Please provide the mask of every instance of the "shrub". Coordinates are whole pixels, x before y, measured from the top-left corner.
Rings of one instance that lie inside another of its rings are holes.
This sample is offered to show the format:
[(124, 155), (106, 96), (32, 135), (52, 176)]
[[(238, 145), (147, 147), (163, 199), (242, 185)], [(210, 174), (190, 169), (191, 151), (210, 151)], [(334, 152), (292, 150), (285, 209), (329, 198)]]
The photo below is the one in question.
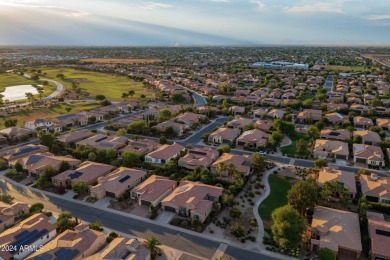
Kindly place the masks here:
[(108, 243), (111, 243), (114, 239), (114, 237), (110, 236), (109, 235), (106, 239), (107, 244)]
[(118, 234), (114, 232), (112, 232), (108, 235), (115, 238), (118, 237)]
[(241, 243), (245, 243), (246, 242), (245, 238), (243, 238), (239, 241), (241, 241)]

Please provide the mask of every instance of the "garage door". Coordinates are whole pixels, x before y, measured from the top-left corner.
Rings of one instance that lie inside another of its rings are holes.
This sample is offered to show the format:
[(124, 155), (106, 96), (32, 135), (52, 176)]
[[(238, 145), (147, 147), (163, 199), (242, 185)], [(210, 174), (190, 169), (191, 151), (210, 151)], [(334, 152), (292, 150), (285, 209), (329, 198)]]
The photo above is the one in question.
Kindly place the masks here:
[(172, 207), (168, 206), (164, 206), (164, 210), (167, 211), (172, 212), (176, 212), (176, 209)]
[(111, 192), (106, 192), (106, 196), (110, 197), (115, 198), (115, 194)]
[(366, 163), (366, 159), (360, 158), (356, 158), (356, 161), (362, 163)]
[(141, 205), (148, 206), (152, 205), (151, 204), (151, 202), (143, 200), (141, 200)]

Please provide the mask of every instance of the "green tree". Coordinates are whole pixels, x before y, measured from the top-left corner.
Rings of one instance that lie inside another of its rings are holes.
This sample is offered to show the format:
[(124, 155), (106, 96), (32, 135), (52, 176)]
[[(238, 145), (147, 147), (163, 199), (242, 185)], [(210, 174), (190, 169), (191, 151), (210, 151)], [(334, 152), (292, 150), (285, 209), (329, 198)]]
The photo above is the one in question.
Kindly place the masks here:
[(282, 133), (278, 131), (274, 131), (271, 135), (268, 141), (269, 141), (269, 144), (274, 148), (279, 147), (283, 139), (283, 135)]
[(84, 196), (88, 194), (88, 188), (84, 182), (80, 181), (81, 182), (76, 182), (72, 184), (72, 189), (76, 194), (80, 196)]
[(371, 206), (367, 200), (365, 196), (361, 196), (363, 197), (360, 197), (359, 202), (359, 208), (358, 210), (359, 214), (361, 217), (365, 217), (366, 215), (367, 210), (371, 208)]
[(317, 185), (314, 179), (311, 178), (306, 181), (300, 181), (294, 184), (288, 192), (287, 196), (289, 205), (290, 205), (302, 215), (304, 216), (308, 209), (313, 209), (317, 201)]
[(147, 238), (142, 244), (145, 248), (149, 249), (151, 254), (151, 258), (154, 259), (158, 256), (157, 255), (161, 253), (161, 248), (159, 247), (161, 244), (157, 238), (153, 236), (151, 236)]
[(321, 190), (321, 195), (325, 200), (329, 202), (332, 197), (337, 197), (342, 201), (346, 200), (349, 196), (349, 192), (347, 188), (345, 188), (343, 184), (338, 180), (334, 180), (332, 181), (326, 182), (322, 185)]
[(227, 194), (225, 193), (222, 198), (222, 203), (227, 206), (232, 206), (234, 202), (234, 196), (231, 194)]
[(133, 90), (129, 90), (128, 93), (132, 98), (135, 94), (135, 91)]
[(314, 163), (315, 167), (319, 168), (326, 167), (327, 165), (327, 161), (323, 159), (316, 159)]
[(169, 120), (171, 118), (172, 114), (168, 109), (163, 109), (159, 111), (159, 117), (158, 115), (160, 122), (161, 122)]
[(71, 107), (66, 107), (65, 109), (68, 114), (72, 109)]
[(168, 143), (168, 141), (166, 137), (165, 136), (161, 136), (158, 141), (159, 144), (163, 145)]
[(308, 133), (311, 138), (314, 139), (314, 140), (319, 138), (319, 134), (320, 132), (318, 128), (314, 126), (310, 126), (308, 129)]
[(299, 246), (302, 240), (302, 235), (305, 230), (305, 221), (304, 217), (299, 214), (299, 212), (289, 205), (285, 206), (277, 209), (272, 212), (272, 222), (273, 220), (272, 230), (273, 238), (280, 247), (284, 249), (288, 249), (295, 248)]
[(353, 140), (354, 144), (355, 143), (361, 144), (363, 140), (361, 136), (359, 135), (354, 135)]
[(54, 135), (49, 133), (43, 133), (40, 139), (42, 145), (44, 145), (50, 148), (52, 147), (56, 139)]
[(23, 167), (19, 161), (15, 163), (14, 167), (17, 172), (23, 172)]
[(123, 166), (128, 167), (135, 167), (140, 165), (141, 163), (142, 165), (142, 161), (139, 155), (131, 151), (126, 151), (122, 153)]
[(72, 220), (73, 216), (72, 216), (71, 212), (67, 211), (64, 211), (58, 216), (57, 221), (57, 227), (59, 230), (61, 232), (67, 229), (71, 229), (73, 226)]
[(122, 128), (118, 130), (116, 134), (116, 135), (120, 137), (128, 135), (127, 134), (127, 130), (124, 128)]
[(66, 161), (62, 161), (59, 168), (59, 172), (63, 172), (70, 169), (71, 167), (71, 165)]
[(37, 213), (42, 212), (43, 208), (44, 208), (44, 204), (40, 203), (36, 203), (34, 204), (29, 208), (29, 212), (33, 214), (33, 213)]
[(252, 156), (252, 164), (253, 168), (256, 173), (260, 173), (264, 172), (266, 168), (266, 164), (265, 157), (257, 153), (253, 153)]
[(306, 154), (308, 148), (308, 144), (307, 143), (304, 139), (300, 139), (300, 141), (299, 139), (297, 143), (296, 141), (296, 154), (300, 156), (302, 156)]
[(335, 260), (336, 258), (336, 256), (334, 252), (327, 248), (325, 248), (321, 249), (318, 253), (317, 256), (319, 260)]

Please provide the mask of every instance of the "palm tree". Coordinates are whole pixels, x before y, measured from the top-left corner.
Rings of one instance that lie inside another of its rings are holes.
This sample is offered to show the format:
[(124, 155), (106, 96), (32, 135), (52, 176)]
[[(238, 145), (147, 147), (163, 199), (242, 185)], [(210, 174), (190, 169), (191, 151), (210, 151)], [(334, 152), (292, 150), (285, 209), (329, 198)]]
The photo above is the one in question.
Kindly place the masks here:
[(237, 169), (234, 164), (230, 162), (230, 163), (227, 164), (225, 169), (229, 177), (229, 178), (233, 178), (237, 176), (240, 173), (237, 170)]
[(216, 170), (220, 175), (221, 178), (222, 176), (222, 172), (223, 174), (226, 170), (226, 166), (224, 162), (222, 162), (218, 164), (216, 168)]
[(150, 236), (144, 241), (142, 245), (146, 248), (150, 250), (151, 254), (151, 258), (154, 259), (155, 259), (158, 254), (161, 253), (161, 248), (158, 246), (161, 245), (160, 241), (155, 237), (154, 236)]

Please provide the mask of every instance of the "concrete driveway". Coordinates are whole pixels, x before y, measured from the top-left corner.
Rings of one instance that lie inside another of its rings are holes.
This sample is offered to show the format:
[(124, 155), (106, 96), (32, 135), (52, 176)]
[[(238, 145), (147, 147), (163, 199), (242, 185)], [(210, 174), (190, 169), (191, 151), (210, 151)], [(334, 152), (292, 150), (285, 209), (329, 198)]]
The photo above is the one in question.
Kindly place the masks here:
[(176, 216), (176, 213), (172, 212), (164, 211), (160, 211), (158, 217), (154, 220), (157, 222), (161, 224), (169, 224), (169, 223), (174, 216)]

